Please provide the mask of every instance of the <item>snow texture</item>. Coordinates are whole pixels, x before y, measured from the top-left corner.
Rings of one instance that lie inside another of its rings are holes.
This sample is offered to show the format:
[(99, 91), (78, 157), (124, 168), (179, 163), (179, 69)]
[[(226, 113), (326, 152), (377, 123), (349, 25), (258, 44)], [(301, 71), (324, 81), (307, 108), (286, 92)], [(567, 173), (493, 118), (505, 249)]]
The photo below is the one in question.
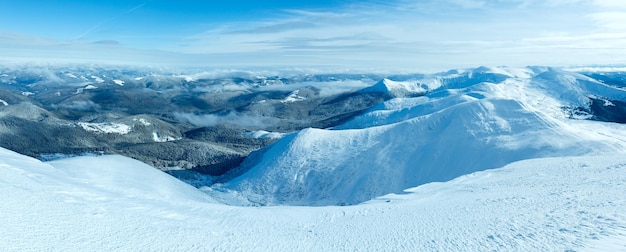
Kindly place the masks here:
[(427, 91), (423, 87), (419, 87), (417, 83), (405, 82), (398, 82), (387, 79), (383, 79), (383, 80), (368, 88), (363, 89), (362, 92), (373, 92), (384, 93), (392, 97), (408, 97), (420, 95), (425, 93)]
[(93, 76), (89, 76), (97, 83), (101, 83), (106, 82), (100, 77), (96, 76), (92, 75)]
[(626, 181), (626, 158), (622, 155), (591, 157), (565, 157), (522, 161), (503, 168), (474, 173), (443, 183), (432, 183), (409, 189), (401, 194), (390, 194), (356, 206), (298, 207), (290, 206), (268, 207), (240, 207), (217, 204), (205, 194), (157, 170), (133, 160), (118, 156), (82, 157), (44, 163), (0, 148), (0, 223), (0, 251), (44, 250), (61, 251), (172, 251), (460, 251), (584, 251), (626, 250), (626, 202), (623, 191)]
[[(46, 163), (0, 148), (0, 251), (386, 251), (626, 251), (626, 125), (569, 119), (563, 108), (587, 105), (591, 97), (607, 100), (626, 100), (626, 92), (578, 74), (550, 68), (534, 67), (518, 69), (480, 67), (476, 69), (451, 71), (400, 84), (383, 80), (386, 90), (396, 97), (333, 129), (308, 129), (285, 135), (270, 147), (251, 154), (245, 161), (239, 176), (222, 184), (197, 189), (143, 163), (120, 156), (75, 157)], [(122, 124), (80, 123), (84, 129), (104, 133), (127, 134), (133, 127)], [(272, 132), (250, 132), (250, 137), (269, 137)], [(421, 97), (411, 97), (418, 91), (423, 92)]]
[(122, 86), (124, 86), (125, 82), (122, 80), (121, 80), (116, 79), (112, 81), (117, 85)]
[[(335, 205), (356, 204), (389, 193), (399, 193), (408, 188), (431, 182), (447, 181), (459, 176), (482, 170), (499, 167), (515, 161), (534, 158), (609, 153), (626, 150), (626, 127), (622, 125), (568, 119), (562, 107), (587, 105), (590, 96), (601, 96), (616, 100), (626, 100), (626, 91), (608, 86), (578, 74), (551, 68), (497, 69), (483, 67), (467, 71), (449, 73), (429, 78), (438, 80), (439, 85), (429, 85), (429, 92), (423, 97), (398, 99), (392, 100), (349, 122), (333, 129), (308, 129), (285, 137), (264, 151), (250, 155), (240, 168), (249, 171), (214, 190), (235, 191), (246, 201), (263, 205)], [(405, 86), (392, 85), (396, 88)]]
[(291, 91), (290, 95), (280, 102), (285, 103), (291, 103), (306, 100), (306, 98), (299, 95), (299, 90), (296, 90), (292, 92)]
[(116, 134), (127, 134), (131, 132), (132, 128), (131, 126), (125, 124), (119, 123), (96, 123), (78, 122), (80, 123), (76, 123), (85, 130), (99, 133)]
[(153, 132), (152, 135), (153, 141), (156, 142), (167, 142), (179, 140), (182, 138), (172, 137), (174, 136), (164, 135), (164, 136), (156, 132)]
[(90, 84), (88, 86), (87, 84), (84, 88), (84, 90), (96, 89), (99, 87)]

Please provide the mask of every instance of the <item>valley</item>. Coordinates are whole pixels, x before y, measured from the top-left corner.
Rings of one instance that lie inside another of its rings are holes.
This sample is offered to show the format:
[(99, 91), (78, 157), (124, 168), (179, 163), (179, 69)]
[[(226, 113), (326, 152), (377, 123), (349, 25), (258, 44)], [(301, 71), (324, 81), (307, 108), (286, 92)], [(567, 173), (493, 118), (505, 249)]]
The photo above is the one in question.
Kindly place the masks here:
[(626, 221), (623, 195), (626, 142), (624, 72), (574, 71), (548, 67), (505, 68), (478, 67), (431, 74), (391, 75), (328, 74), (314, 75), (300, 73), (270, 76), (240, 72), (224, 75), (167, 73), (162, 71), (59, 67), (55, 68), (3, 69), (0, 73), (0, 183), (1, 212), (0, 247), (7, 250), (113, 250), (121, 248), (133, 250), (291, 250), (295, 248), (309, 251), (358, 250), (495, 250), (596, 251), (625, 249)]

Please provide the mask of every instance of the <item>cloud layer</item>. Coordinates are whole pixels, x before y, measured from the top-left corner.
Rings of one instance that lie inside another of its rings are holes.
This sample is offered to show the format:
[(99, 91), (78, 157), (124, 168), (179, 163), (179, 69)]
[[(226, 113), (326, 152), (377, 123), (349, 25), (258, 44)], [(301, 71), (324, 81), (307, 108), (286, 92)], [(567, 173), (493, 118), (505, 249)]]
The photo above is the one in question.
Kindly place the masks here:
[(188, 122), (196, 126), (203, 127), (209, 127), (228, 124), (242, 127), (257, 128), (266, 128), (278, 124), (277, 119), (268, 117), (256, 116), (232, 112), (224, 115), (205, 114), (199, 115), (188, 113), (175, 113), (176, 118), (179, 120)]

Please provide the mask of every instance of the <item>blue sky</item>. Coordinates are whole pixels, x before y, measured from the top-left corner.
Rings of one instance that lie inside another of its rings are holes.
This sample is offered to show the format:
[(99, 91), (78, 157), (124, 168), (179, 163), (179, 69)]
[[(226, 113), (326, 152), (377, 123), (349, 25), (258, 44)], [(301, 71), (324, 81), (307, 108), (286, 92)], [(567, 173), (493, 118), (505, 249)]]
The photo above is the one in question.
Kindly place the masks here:
[(0, 6), (0, 56), (0, 62), (61, 62), (205, 67), (220, 68), (270, 67), (348, 69), (422, 72), (483, 65), (494, 66), (618, 64), (626, 62), (626, 4), (621, 0), (383, 0), (253, 1), (237, 0), (219, 1), (125, 0), (89, 1), (67, 0), (23, 0), (3, 2)]

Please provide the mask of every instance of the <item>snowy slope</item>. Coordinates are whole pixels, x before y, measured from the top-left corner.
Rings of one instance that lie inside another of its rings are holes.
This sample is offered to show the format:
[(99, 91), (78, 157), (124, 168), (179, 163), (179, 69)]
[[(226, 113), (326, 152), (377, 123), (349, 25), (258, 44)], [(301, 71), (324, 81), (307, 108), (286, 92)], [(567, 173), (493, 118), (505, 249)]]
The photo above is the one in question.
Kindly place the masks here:
[(461, 74), (454, 72), (436, 77), (445, 84), (435, 86), (423, 97), (392, 100), (353, 120), (332, 130), (308, 129), (284, 138), (268, 149), (250, 156), (240, 169), (249, 171), (217, 189), (237, 191), (243, 198), (257, 204), (330, 205), (356, 204), (387, 193), (398, 193), (407, 188), (430, 182), (445, 181), (473, 172), (502, 166), (512, 162), (531, 158), (597, 154), (626, 150), (626, 127), (622, 125), (568, 119), (562, 107), (586, 105), (590, 96), (624, 100), (626, 92), (603, 84), (584, 76), (550, 68), (501, 69), (479, 68)]
[(424, 82), (438, 82), (434, 85), (430, 85), (430, 89), (425, 96), (414, 98), (393, 99), (373, 108), (367, 113), (335, 129), (363, 128), (394, 123), (408, 119), (425, 115), (456, 105), (480, 99), (501, 99), (514, 100), (522, 105), (527, 110), (538, 113), (547, 113), (551, 117), (562, 118), (567, 116), (562, 107), (584, 106), (590, 103), (590, 97), (614, 100), (626, 100), (626, 91), (604, 84), (582, 75), (553, 68), (541, 67), (519, 69), (492, 69), (486, 73), (497, 72), (497, 75), (483, 73), (488, 68), (480, 68), (470, 71), (462, 77), (458, 77), (458, 73), (446, 73), (425, 79)]
[(368, 92), (383, 93), (391, 97), (408, 97), (417, 96), (425, 93), (427, 91), (416, 83), (408, 82), (401, 82), (393, 81), (388, 79), (384, 79), (370, 87), (361, 90), (361, 92)]
[(48, 162), (48, 164), (63, 173), (63, 179), (75, 180), (78, 182), (86, 183), (100, 192), (108, 192), (112, 195), (124, 195), (131, 198), (166, 201), (171, 202), (181, 201), (210, 201), (211, 199), (206, 194), (199, 192), (193, 187), (186, 184), (166, 174), (161, 171), (136, 160), (121, 156), (106, 156), (96, 157), (86, 156), (84, 157), (76, 157)]
[(0, 148), (0, 224), (0, 251), (46, 250), (59, 251), (362, 251), (579, 251), (617, 251), (626, 249), (626, 202), (623, 192), (626, 181), (626, 159), (623, 155), (529, 160), (513, 164), (501, 169), (484, 171), (464, 176), (445, 183), (433, 183), (410, 189), (400, 195), (388, 195), (364, 204), (345, 207), (330, 206), (326, 207), (236, 207), (212, 203), (194, 188), (178, 183), (169, 176), (126, 158), (108, 156), (72, 159), (46, 164)]
[[(379, 105), (351, 121), (332, 130), (312, 129), (285, 135), (274, 145), (250, 156), (241, 168), (242, 175), (227, 183), (198, 190), (140, 162), (119, 156), (79, 157), (46, 163), (0, 148), (0, 251), (396, 251), (626, 251), (626, 125), (569, 119), (564, 107), (584, 106), (591, 99), (626, 100), (624, 92), (584, 76), (556, 69), (539, 67), (517, 69), (481, 67), (426, 76), (414, 83), (425, 92), (423, 97), (396, 98)], [(391, 85), (402, 95), (414, 86)], [(250, 137), (267, 137), (271, 133), (253, 131)], [(252, 204), (256, 207), (232, 206), (235, 204)], [(313, 207), (288, 205), (334, 205)], [(258, 206), (263, 204), (287, 204), (279, 206)]]

